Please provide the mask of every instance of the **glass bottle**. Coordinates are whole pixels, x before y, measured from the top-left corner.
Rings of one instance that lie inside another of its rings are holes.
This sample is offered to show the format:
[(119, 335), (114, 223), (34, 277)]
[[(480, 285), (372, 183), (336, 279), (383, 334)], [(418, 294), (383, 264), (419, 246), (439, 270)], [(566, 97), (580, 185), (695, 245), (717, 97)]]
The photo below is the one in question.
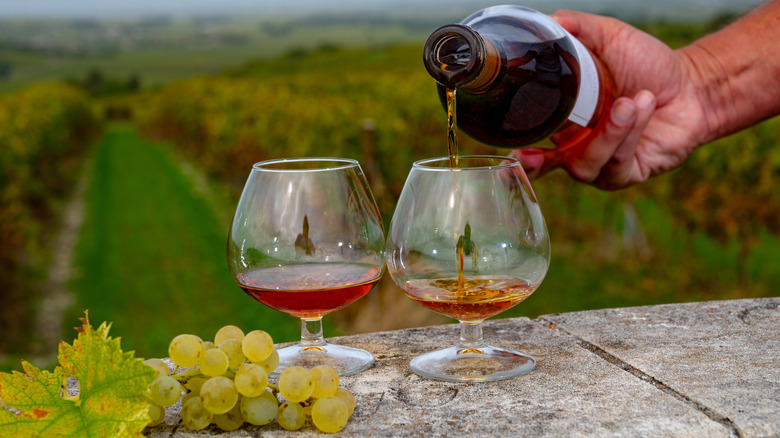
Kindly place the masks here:
[(517, 148), (550, 140), (556, 147), (565, 148), (587, 144), (608, 117), (602, 117), (614, 99), (614, 86), (607, 70), (581, 43), (547, 15), (526, 7), (507, 5), (486, 8), (471, 15), (458, 24), (446, 25), (434, 31), (425, 43), (423, 57), (427, 71), (439, 84), (439, 95), (446, 106), (446, 89), (456, 90), (457, 109), (456, 114), (458, 127), (472, 137), (481, 142), (503, 148)]

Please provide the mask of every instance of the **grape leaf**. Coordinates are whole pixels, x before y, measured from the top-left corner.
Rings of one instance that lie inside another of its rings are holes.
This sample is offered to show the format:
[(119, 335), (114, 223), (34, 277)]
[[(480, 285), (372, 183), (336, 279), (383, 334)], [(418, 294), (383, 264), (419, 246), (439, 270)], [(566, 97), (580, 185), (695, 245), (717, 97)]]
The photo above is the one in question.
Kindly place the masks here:
[[(111, 324), (103, 323), (97, 330), (90, 326), (87, 315), (80, 319), (84, 325), (76, 330), (80, 333), (72, 345), (60, 341), (58, 356), (60, 365), (52, 372), (40, 370), (28, 362), (22, 362), (24, 372), (0, 373), (0, 436), (29, 437), (109, 437), (142, 436), (142, 431), (150, 419), (148, 413), (149, 402), (143, 394), (155, 375), (155, 371), (142, 363), (142, 359), (134, 358), (133, 352), (123, 352), (120, 347), (120, 339), (107, 336)], [(66, 386), (68, 377), (76, 377), (79, 387), (79, 394), (75, 397), (67, 397)]]

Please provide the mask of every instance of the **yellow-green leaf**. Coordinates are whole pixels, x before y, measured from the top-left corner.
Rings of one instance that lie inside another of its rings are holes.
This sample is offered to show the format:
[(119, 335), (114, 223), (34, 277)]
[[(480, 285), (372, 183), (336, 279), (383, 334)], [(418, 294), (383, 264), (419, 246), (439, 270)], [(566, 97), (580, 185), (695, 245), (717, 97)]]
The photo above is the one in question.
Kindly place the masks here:
[[(120, 347), (120, 339), (108, 337), (110, 325), (105, 322), (95, 330), (86, 317), (81, 319), (84, 325), (78, 329), (79, 335), (72, 345), (60, 342), (58, 358), (60, 363), (52, 372), (40, 370), (28, 362), (22, 362), (24, 372), (0, 373), (0, 436), (29, 437), (109, 437), (142, 436), (142, 431), (149, 421), (148, 402), (143, 393), (156, 374), (153, 369), (145, 365), (130, 352), (123, 352)], [(79, 389), (78, 397), (67, 397), (67, 377), (77, 378)]]

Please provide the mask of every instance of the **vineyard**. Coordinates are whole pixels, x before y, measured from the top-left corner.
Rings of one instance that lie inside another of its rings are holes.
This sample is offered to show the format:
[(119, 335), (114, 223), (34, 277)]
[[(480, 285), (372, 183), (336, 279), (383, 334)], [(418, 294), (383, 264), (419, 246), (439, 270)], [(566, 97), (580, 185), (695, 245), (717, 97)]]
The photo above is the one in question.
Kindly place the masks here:
[[(775, 237), (780, 229), (780, 200), (772, 190), (772, 182), (780, 175), (779, 120), (772, 120), (698, 150), (681, 169), (631, 189), (607, 194), (573, 182), (560, 171), (534, 183), (553, 238), (553, 266), (540, 291), (513, 312), (527, 315), (589, 308), (771, 294), (778, 277), (770, 261), (754, 256), (757, 252), (778, 250)], [(396, 48), (374, 51), (322, 49), (313, 53), (292, 55), (274, 62), (253, 65), (223, 77), (193, 79), (168, 86), (157, 95), (141, 123), (145, 133), (174, 143), (190, 157), (195, 157), (213, 176), (231, 185), (237, 195), (253, 162), (269, 158), (315, 155), (349, 156), (363, 162), (387, 222), (413, 160), (445, 153), (444, 113), (429, 77), (417, 66), (418, 48)], [(461, 150), (465, 153), (505, 153), (461, 137)]]
[(56, 214), (79, 176), (82, 161), (88, 146), (97, 136), (100, 126), (92, 111), (91, 102), (87, 95), (79, 90), (59, 84), (42, 84), (0, 97), (0, 199), (0, 288), (3, 304), (0, 309), (0, 351), (20, 349), (27, 346), (27, 335), (32, 330), (34, 307), (44, 286), (50, 241), (59, 228)]
[[(47, 250), (62, 204), (69, 194), (102, 124), (93, 113), (132, 115), (133, 127), (122, 128), (124, 153), (133, 153), (135, 131), (154, 141), (153, 155), (191, 164), (208, 175), (207, 184), (227, 191), (226, 199), (213, 203), (210, 215), (194, 213), (188, 217), (206, 217), (216, 244), (217, 259), (223, 257), (224, 217), (230, 216), (253, 162), (271, 158), (307, 156), (342, 156), (360, 160), (387, 223), (413, 160), (446, 153), (445, 115), (432, 81), (420, 64), (420, 47), (385, 47), (370, 49), (342, 49), (329, 46), (310, 51), (293, 51), (276, 60), (255, 62), (215, 76), (181, 80), (152, 91), (98, 99), (66, 85), (41, 85), (0, 97), (0, 280), (2, 292), (0, 355), (29, 348), (29, 316), (35, 313), (49, 257)], [(658, 303), (778, 295), (780, 274), (775, 261), (780, 255), (780, 197), (773, 188), (780, 175), (780, 119), (773, 119), (697, 150), (679, 170), (620, 192), (604, 192), (574, 182), (559, 170), (533, 183), (551, 233), (553, 254), (549, 275), (537, 292), (503, 317)], [(407, 299), (386, 280), (375, 294), (332, 316), (341, 333), (386, 329), (421, 323), (411, 319)], [(140, 283), (152, 286), (135, 290), (138, 303), (159, 298), (176, 279), (163, 279), (140, 268), (132, 272)], [(91, 284), (87, 272), (73, 286), (79, 305), (91, 306), (87, 295), (98, 301), (102, 288)], [(460, 136), (461, 153), (505, 153)], [(116, 210), (123, 191), (101, 197), (107, 208), (92, 207), (96, 215)], [(126, 324), (154, 323), (140, 310), (120, 318)], [(231, 311), (222, 307), (217, 315), (202, 305), (200, 319), (221, 319)], [(122, 295), (122, 283), (111, 279), (111, 270), (102, 272), (107, 287)], [(121, 312), (134, 305), (131, 300), (112, 310), (109, 300), (99, 306), (105, 312)], [(124, 327), (155, 339), (168, 334), (149, 334), (146, 327)], [(118, 248), (92, 248), (95, 261), (102, 252), (123, 251)], [(234, 302), (235, 311), (249, 320), (251, 311)], [(155, 231), (178, 227), (175, 219)], [(209, 325), (223, 325), (237, 321), (209, 321)], [(142, 199), (129, 211), (145, 208)], [(143, 189), (148, 192), (160, 187), (146, 184)], [(165, 249), (177, 246), (176, 241), (167, 241)], [(210, 261), (206, 270), (220, 271)], [(178, 263), (171, 259), (153, 264)], [(75, 316), (84, 309), (71, 309)]]

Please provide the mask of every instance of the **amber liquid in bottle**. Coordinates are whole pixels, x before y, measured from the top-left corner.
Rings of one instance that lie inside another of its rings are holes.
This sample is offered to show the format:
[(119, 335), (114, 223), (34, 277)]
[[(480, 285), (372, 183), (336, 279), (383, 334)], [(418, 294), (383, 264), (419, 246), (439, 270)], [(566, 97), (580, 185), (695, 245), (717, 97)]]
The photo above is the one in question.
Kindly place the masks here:
[[(573, 48), (568, 48), (559, 41), (531, 44), (515, 44), (512, 49), (522, 55), (515, 59), (506, 59), (506, 55), (500, 60), (505, 73), (503, 77), (486, 92), (470, 93), (466, 87), (460, 87), (457, 94), (456, 116), (459, 128), (470, 136), (490, 145), (509, 148), (532, 144), (551, 136), (567, 118), (573, 107), (577, 96), (578, 82), (571, 69), (562, 62), (562, 53), (569, 56)], [(540, 73), (523, 68), (529, 62), (549, 70)], [(438, 85), (440, 96), (446, 106), (448, 86)]]
[[(447, 109), (457, 108), (454, 115), (459, 129), (481, 142), (503, 148), (518, 148), (527, 145), (569, 147), (589, 142), (607, 118), (601, 116), (611, 106), (614, 90), (610, 77), (600, 62), (550, 18), (536, 11), (516, 6), (497, 6), (475, 13), (459, 24), (445, 26), (433, 32), (426, 43), (423, 55), (426, 68), (437, 82), (440, 98)], [(578, 98), (589, 103), (584, 115), (572, 113), (582, 109), (575, 107)], [(456, 105), (449, 96), (456, 90)]]

